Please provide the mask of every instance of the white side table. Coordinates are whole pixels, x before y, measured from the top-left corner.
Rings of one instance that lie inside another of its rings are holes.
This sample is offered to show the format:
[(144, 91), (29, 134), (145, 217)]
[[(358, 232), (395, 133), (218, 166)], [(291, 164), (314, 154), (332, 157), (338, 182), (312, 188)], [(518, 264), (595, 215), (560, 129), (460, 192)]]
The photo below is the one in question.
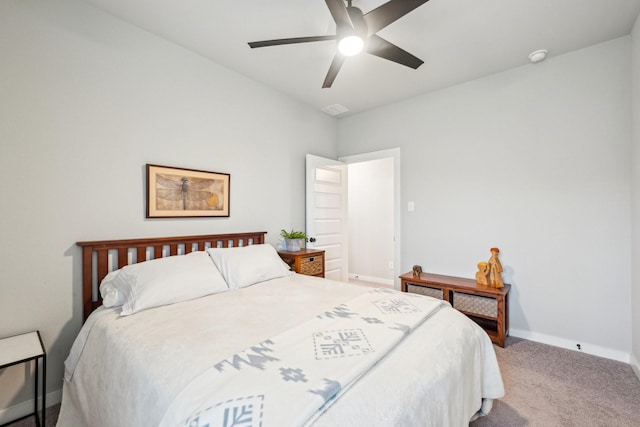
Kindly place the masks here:
[[(18, 419), (2, 425), (2, 427), (21, 419), (27, 418), (31, 416), (35, 416), (37, 426), (45, 426), (45, 415), (46, 375), (46, 352), (39, 331), (35, 331), (5, 338), (0, 338), (0, 369), (27, 362), (34, 361), (35, 365), (35, 376), (34, 383), (35, 385), (34, 412)], [(38, 414), (39, 365), (42, 365), (41, 415)]]

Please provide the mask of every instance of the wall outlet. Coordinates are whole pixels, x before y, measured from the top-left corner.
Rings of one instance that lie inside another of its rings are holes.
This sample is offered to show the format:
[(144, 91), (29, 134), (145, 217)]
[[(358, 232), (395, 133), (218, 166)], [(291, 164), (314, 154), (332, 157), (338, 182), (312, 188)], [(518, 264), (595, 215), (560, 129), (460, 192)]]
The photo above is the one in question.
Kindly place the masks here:
[(415, 210), (415, 203), (413, 201), (409, 201), (408, 204), (408, 212), (414, 212)]
[(394, 265), (393, 261), (389, 261), (388, 266), (389, 269), (392, 270), (394, 269)]

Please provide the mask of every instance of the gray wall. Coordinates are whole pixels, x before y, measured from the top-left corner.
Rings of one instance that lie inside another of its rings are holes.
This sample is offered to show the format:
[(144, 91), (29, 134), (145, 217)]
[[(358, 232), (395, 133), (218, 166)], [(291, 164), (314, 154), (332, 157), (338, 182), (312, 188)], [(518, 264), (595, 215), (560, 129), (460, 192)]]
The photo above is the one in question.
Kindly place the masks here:
[[(631, 350), (631, 292), (630, 211), (631, 95), (630, 36), (609, 42), (494, 75), (340, 120), (338, 124), (339, 156), (396, 147), (402, 150), (402, 268), (408, 272), (413, 264), (420, 264), (425, 271), (474, 278), (477, 262), (489, 259), (491, 246), (500, 247), (506, 282), (513, 284), (511, 297), (511, 334), (573, 348), (580, 343), (585, 351), (627, 361)], [(415, 213), (406, 212), (407, 201), (415, 201)]]
[[(81, 325), (80, 300), (80, 253), (75, 241), (245, 231), (268, 231), (268, 242), (277, 243), (280, 228), (304, 228), (304, 155), (308, 152), (336, 159), (336, 119), (300, 104), (272, 90), (114, 18), (82, 2), (70, 0), (4, 0), (0, 2), (0, 184), (2, 211), (0, 222), (0, 337), (40, 329), (49, 351), (48, 377), (49, 403), (59, 399), (64, 360)], [(231, 216), (227, 219), (145, 220), (144, 164), (151, 163), (231, 173)], [(0, 422), (6, 409), (32, 398), (30, 384), (23, 388), (24, 368), (17, 367), (0, 372)]]
[(633, 173), (632, 190), (632, 216), (633, 238), (632, 253), (633, 257), (632, 294), (632, 313), (633, 347), (632, 360), (636, 374), (640, 379), (640, 264), (638, 260), (640, 256), (640, 15), (636, 20), (632, 36), (633, 103), (633, 125), (632, 162)]

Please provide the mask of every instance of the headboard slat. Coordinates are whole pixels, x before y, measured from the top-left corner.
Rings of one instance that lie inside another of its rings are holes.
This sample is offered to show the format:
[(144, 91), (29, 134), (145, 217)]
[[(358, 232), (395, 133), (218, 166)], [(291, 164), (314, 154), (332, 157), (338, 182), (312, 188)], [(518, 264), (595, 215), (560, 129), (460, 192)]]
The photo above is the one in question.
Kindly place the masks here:
[(126, 248), (118, 248), (118, 257), (117, 268), (119, 269), (127, 265), (128, 263), (128, 249)]
[[(92, 297), (93, 291), (92, 287), (93, 283), (93, 273), (92, 275), (93, 267), (93, 251), (83, 250), (82, 259), (82, 266), (83, 294), (82, 298), (83, 304), (83, 313), (89, 313), (94, 310)], [(87, 292), (86, 285), (88, 282), (90, 287), (91, 292)], [(86, 314), (85, 319), (86, 321)]]
[(178, 245), (177, 243), (175, 244), (169, 244), (169, 252), (170, 256), (174, 256), (178, 254)]
[(163, 245), (155, 245), (154, 248), (154, 254), (153, 258), (156, 258), (163, 257)]
[[(149, 260), (163, 257), (167, 255), (177, 255), (179, 246), (184, 245), (184, 254), (191, 253), (196, 242), (198, 250), (205, 250), (207, 243), (212, 247), (218, 247), (220, 241), (221, 247), (234, 247), (265, 243), (266, 232), (251, 232), (243, 233), (166, 237), (131, 239), (77, 242), (76, 244), (82, 248), (82, 270), (83, 314), (85, 320), (93, 310), (103, 304), (98, 289), (98, 285), (109, 272), (109, 251), (117, 251), (117, 263), (113, 262), (113, 269), (121, 268), (129, 264), (128, 254), (130, 250), (136, 250), (137, 256), (132, 258), (132, 262), (143, 262), (147, 260), (147, 249), (154, 248), (148, 255)], [(164, 246), (170, 247), (168, 254), (164, 253)], [(94, 282), (93, 271), (97, 271), (97, 278)]]
[(109, 271), (108, 265), (108, 261), (109, 249), (102, 249), (97, 251), (97, 271), (98, 277), (104, 277)]
[(147, 260), (147, 253), (146, 255), (147, 246), (141, 245), (143, 246), (136, 246), (136, 250), (137, 254), (136, 256), (137, 262), (143, 262)]

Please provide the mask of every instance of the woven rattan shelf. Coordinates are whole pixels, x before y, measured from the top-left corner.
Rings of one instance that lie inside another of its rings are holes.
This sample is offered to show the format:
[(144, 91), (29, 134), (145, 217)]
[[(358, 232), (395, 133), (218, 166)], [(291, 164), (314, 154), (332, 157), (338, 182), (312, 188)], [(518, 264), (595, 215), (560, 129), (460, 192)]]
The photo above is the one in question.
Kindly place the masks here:
[(463, 278), (424, 273), (419, 276), (414, 276), (412, 271), (401, 276), (402, 284), (402, 291), (426, 295), (445, 300), (451, 303), (453, 307), (462, 312), (481, 326), (487, 333), (492, 341), (504, 348), (505, 338), (508, 334), (508, 293), (511, 285), (505, 284), (504, 288), (496, 288), (478, 285), (475, 280)]
[(315, 276), (324, 277), (325, 264), (324, 259), (324, 250), (302, 249), (299, 251), (280, 251), (278, 252), (280, 256), (290, 267), (294, 271), (300, 274)]

